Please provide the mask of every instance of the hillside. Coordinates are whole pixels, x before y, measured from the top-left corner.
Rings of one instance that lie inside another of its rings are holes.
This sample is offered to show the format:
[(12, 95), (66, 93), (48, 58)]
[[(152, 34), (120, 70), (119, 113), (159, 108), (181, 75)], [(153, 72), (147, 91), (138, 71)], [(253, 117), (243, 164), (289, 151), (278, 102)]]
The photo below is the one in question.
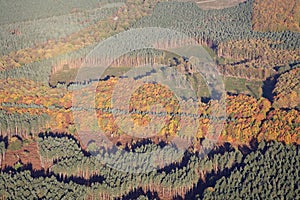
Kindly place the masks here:
[(14, 0), (0, 3), (0, 199), (205, 199), (296, 199), (300, 197), (299, 182), (300, 106), (300, 53), (299, 0), (286, 1), (282, 0), (192, 0), (139, 0), (43, 1)]

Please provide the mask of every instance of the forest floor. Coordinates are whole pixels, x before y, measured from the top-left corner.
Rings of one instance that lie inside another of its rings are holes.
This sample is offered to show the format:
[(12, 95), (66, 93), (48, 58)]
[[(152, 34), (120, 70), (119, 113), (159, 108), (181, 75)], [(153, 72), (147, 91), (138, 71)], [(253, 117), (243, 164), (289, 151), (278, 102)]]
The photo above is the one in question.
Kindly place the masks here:
[(19, 162), (23, 164), (23, 165), (27, 165), (27, 164), (31, 165), (33, 170), (41, 170), (42, 168), (41, 162), (37, 145), (37, 142), (32, 142), (28, 144), (24, 144), (22, 148), (18, 150), (8, 150), (5, 154), (5, 156), (1, 167), (4, 168), (9, 166), (13, 167)]

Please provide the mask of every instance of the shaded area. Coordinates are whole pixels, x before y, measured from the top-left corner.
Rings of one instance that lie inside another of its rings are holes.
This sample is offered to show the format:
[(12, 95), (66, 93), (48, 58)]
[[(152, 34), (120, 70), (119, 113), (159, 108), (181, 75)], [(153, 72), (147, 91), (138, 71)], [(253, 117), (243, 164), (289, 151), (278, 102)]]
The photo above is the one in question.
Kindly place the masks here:
[(263, 92), (262, 96), (265, 98), (266, 98), (271, 102), (273, 102), (274, 98), (273, 91), (275, 87), (277, 80), (279, 76), (280, 75), (277, 75), (270, 77), (263, 82), (263, 88), (262, 86)]

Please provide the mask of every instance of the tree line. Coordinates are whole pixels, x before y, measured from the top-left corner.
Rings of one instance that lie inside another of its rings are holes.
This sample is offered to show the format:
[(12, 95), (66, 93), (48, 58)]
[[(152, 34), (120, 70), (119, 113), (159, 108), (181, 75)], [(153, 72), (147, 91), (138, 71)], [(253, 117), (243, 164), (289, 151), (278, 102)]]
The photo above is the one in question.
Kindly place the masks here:
[(40, 115), (32, 115), (28, 113), (18, 114), (20, 113), (10, 113), (6, 111), (2, 110), (0, 110), (0, 135), (4, 137), (5, 136), (11, 137), (15, 135), (19, 136), (23, 138), (28, 138), (30, 134), (35, 133), (41, 131), (44, 126), (50, 118), (47, 114), (43, 113)]
[[(57, 165), (62, 162), (61, 166), (48, 174), (35, 175), (34, 171), (21, 170), (10, 173), (2, 171), (0, 177), (0, 196), (7, 199), (26, 198), (55, 198), (66, 199), (70, 197), (78, 199), (118, 199), (127, 195), (146, 198), (146, 193), (158, 193), (160, 197), (185, 197), (190, 191), (189, 197), (208, 199), (231, 199), (252, 197), (257, 198), (285, 198), (294, 199), (299, 195), (299, 169), (300, 165), (299, 158), (299, 146), (291, 144), (287, 145), (276, 141), (267, 142), (263, 141), (253, 146), (248, 150), (243, 149), (239, 150), (231, 147), (217, 148), (212, 152), (200, 159), (199, 155), (187, 152), (183, 160), (160, 169), (145, 173), (130, 173), (116, 170), (94, 159), (92, 155), (84, 153), (76, 139), (69, 137), (45, 135), (40, 135), (39, 145), (49, 145), (40, 152), (45, 156), (59, 158), (52, 164)], [(78, 171), (97, 169), (98, 173), (83, 178)], [(156, 144), (137, 145), (132, 151), (143, 151), (149, 147), (153, 148)], [(194, 189), (200, 184), (205, 188), (204, 193)], [(68, 152), (63, 152), (66, 147)], [(73, 150), (75, 154), (70, 154)], [(214, 178), (216, 183), (212, 182)]]
[(247, 155), (241, 164), (241, 166), (234, 169), (228, 177), (223, 177), (216, 182), (215, 186), (206, 189), (203, 196), (203, 199), (243, 199), (247, 198), (260, 199), (297, 199), (300, 194), (300, 188), (298, 187), (300, 183), (300, 177), (299, 172), (300, 168), (299, 153), (299, 146), (291, 145), (286, 145), (276, 142), (269, 142), (267, 143), (263, 141), (259, 145), (257, 150)]
[[(98, 148), (96, 154), (94, 149), (84, 153), (81, 148), (78, 142), (73, 138), (40, 135), (39, 142), (39, 147), (42, 157), (53, 162), (53, 164), (49, 170), (63, 177), (68, 177), (72, 176), (81, 177), (88, 179), (94, 176), (100, 176), (102, 187), (102, 195), (122, 196), (131, 191), (142, 187), (144, 191), (158, 191), (162, 192), (163, 196), (174, 196), (179, 195), (183, 196), (186, 192), (193, 188), (198, 181), (199, 176), (204, 182), (208, 173), (217, 173), (225, 169), (229, 169), (237, 163), (241, 162), (242, 157), (242, 153), (232, 148), (228, 152), (215, 154), (210, 156), (203, 156), (190, 152), (186, 152), (183, 160), (178, 159), (163, 168), (158, 168), (147, 172), (147, 170), (139, 173), (136, 171), (139, 167), (144, 168), (153, 162), (151, 156), (154, 151), (161, 148), (159, 145), (153, 143), (143, 144), (126, 151), (118, 148), (110, 149)], [(172, 151), (164, 151), (160, 150), (158, 155), (163, 159), (159, 162), (167, 161), (168, 156), (172, 156)], [(115, 165), (124, 165), (123, 170), (117, 170), (123, 168)], [(145, 154), (145, 156), (137, 156), (137, 154)], [(99, 187), (97, 190), (101, 190)]]

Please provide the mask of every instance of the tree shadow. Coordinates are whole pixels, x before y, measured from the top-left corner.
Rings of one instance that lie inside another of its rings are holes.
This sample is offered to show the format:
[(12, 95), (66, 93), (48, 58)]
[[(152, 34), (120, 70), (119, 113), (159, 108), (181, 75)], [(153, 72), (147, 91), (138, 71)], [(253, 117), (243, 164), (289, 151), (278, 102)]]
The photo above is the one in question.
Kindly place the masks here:
[(115, 198), (118, 200), (134, 200), (138, 199), (141, 196), (145, 196), (149, 199), (152, 200), (156, 199), (154, 200), (158, 200), (160, 199), (157, 192), (146, 191), (146, 192), (141, 188), (137, 188), (139, 189), (135, 189), (126, 194), (119, 198)]
[(267, 78), (263, 83), (262, 89), (263, 93), (262, 91), (262, 97), (263, 97), (267, 99), (271, 102), (273, 102), (274, 98), (273, 91), (275, 87), (277, 80), (279, 76), (278, 73), (277, 75)]

